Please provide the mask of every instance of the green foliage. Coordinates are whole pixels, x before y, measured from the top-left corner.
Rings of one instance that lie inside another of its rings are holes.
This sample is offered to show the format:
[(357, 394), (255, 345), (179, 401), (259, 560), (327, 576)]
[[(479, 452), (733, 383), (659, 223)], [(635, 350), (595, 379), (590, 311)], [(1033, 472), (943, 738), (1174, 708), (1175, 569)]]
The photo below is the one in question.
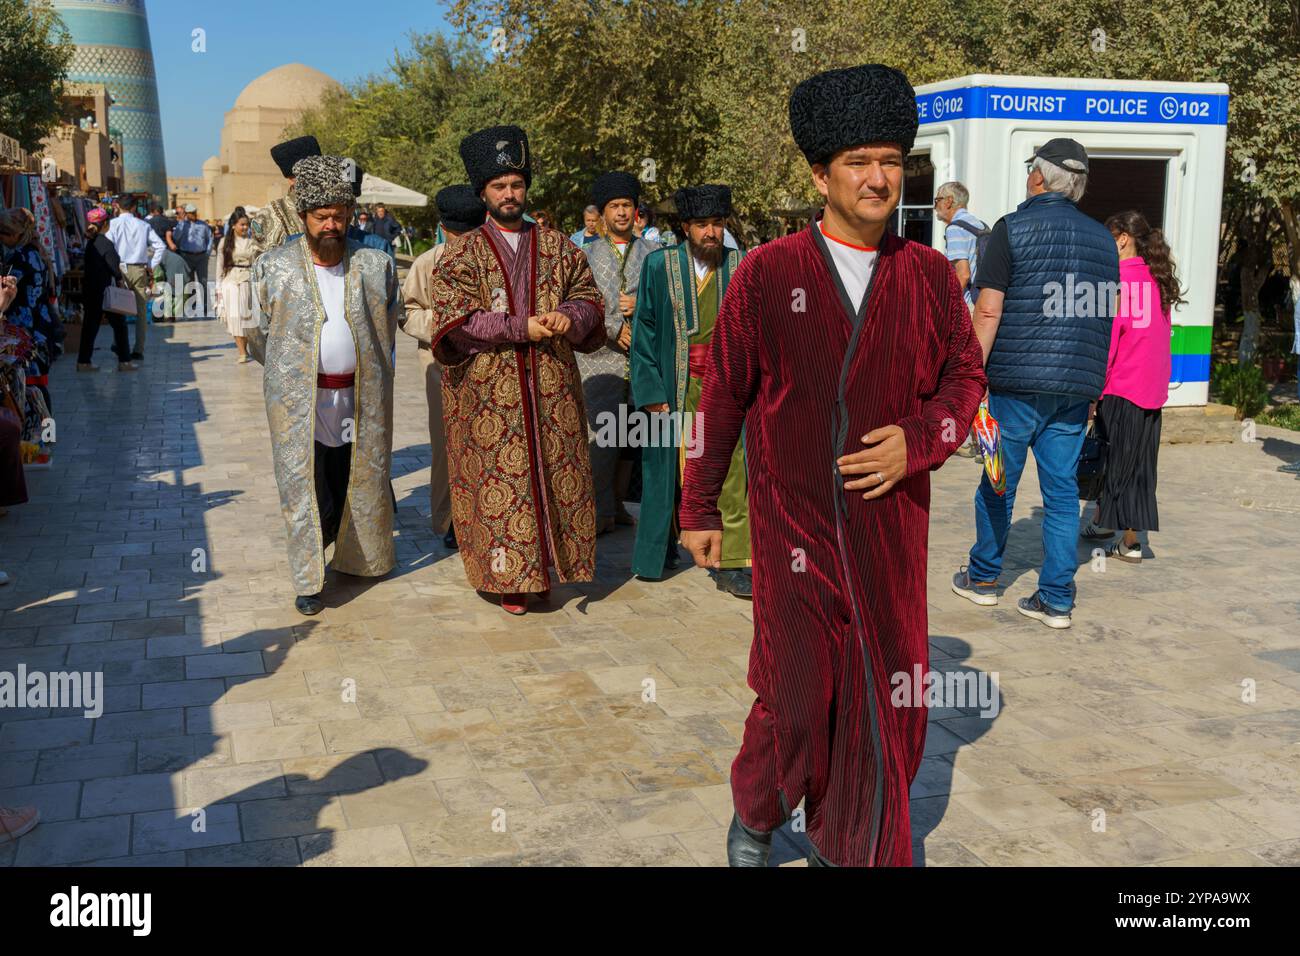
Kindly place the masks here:
[(1300, 404), (1289, 404), (1276, 407), (1272, 409), (1263, 411), (1257, 415), (1255, 419), (1258, 424), (1270, 425), (1297, 431), (1300, 431)]
[(1210, 380), (1210, 393), (1218, 401), (1236, 408), (1238, 419), (1255, 418), (1268, 404), (1269, 392), (1261, 371), (1257, 365), (1222, 362), (1212, 368)]
[(605, 169), (625, 169), (642, 177), (644, 198), (655, 203), (683, 185), (715, 180), (732, 184), (742, 237), (753, 242), (774, 210), (802, 206), (817, 199), (807, 167), (791, 140), (787, 117), (788, 95), (797, 82), (823, 69), (879, 61), (902, 68), (915, 85), (977, 72), (1225, 82), (1231, 93), (1225, 203), (1229, 212), (1261, 206), (1285, 226), (1285, 235), (1240, 240), (1247, 245), (1286, 240), (1295, 268), (1300, 267), (1300, 63), (1300, 0), (1061, 0), (1046, 6), (1011, 0), (916, 0), (891, 7), (884, 21), (879, 8), (856, 0), (728, 0), (452, 0), (449, 19), (458, 32), (457, 42), (420, 36), (385, 76), (370, 79), (315, 115), (306, 125), (324, 142), (347, 151), (377, 174), (428, 192), (464, 179), (455, 146), (465, 133), (496, 122), (515, 122), (528, 130), (535, 157), (530, 207), (552, 209), (566, 226), (576, 226), (592, 177)]
[[(412, 35), (410, 51), (396, 55), (387, 74), (368, 78), (344, 92), (329, 96), (319, 108), (302, 116), (294, 132), (315, 135), (326, 153), (351, 157), (368, 172), (432, 196), (443, 186), (464, 182), (465, 175), (458, 151), (459, 141), (467, 132), (498, 121), (496, 104), (501, 92), (481, 50), (465, 40), (450, 40), (440, 35)], [(398, 218), (406, 225), (430, 227), (437, 221), (432, 201), (428, 207), (398, 210)]]
[(0, 0), (0, 131), (18, 141), (23, 149), (33, 153), (39, 150), (41, 142), (60, 122), (63, 85), (75, 48), (58, 14), (47, 3), (24, 0)]

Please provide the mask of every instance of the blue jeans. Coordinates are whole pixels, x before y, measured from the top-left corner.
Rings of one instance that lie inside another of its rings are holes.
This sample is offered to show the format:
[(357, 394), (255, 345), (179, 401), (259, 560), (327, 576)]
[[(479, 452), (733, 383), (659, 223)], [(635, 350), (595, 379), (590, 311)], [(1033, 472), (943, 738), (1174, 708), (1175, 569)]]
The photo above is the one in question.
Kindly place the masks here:
[(1034, 453), (1045, 514), (1042, 527), (1044, 558), (1037, 585), (1043, 602), (1055, 610), (1068, 611), (1073, 607), (1072, 583), (1077, 567), (1078, 506), (1077, 465), (1086, 432), (1089, 402), (1075, 397), (1045, 393), (990, 392), (988, 409), (999, 425), (1006, 482), (1006, 495), (997, 496), (985, 473), (975, 496), (977, 540), (968, 557), (970, 580), (977, 582), (996, 581), (1001, 573), (1016, 491), (1030, 448)]

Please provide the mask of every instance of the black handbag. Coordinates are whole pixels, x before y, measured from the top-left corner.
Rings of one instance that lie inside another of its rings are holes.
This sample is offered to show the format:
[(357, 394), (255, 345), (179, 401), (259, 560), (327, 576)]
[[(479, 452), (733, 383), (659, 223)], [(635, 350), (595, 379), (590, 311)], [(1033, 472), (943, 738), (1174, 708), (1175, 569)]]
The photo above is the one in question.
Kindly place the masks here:
[(1081, 500), (1094, 501), (1099, 499), (1104, 488), (1108, 445), (1099, 410), (1087, 430), (1077, 466), (1078, 495)]

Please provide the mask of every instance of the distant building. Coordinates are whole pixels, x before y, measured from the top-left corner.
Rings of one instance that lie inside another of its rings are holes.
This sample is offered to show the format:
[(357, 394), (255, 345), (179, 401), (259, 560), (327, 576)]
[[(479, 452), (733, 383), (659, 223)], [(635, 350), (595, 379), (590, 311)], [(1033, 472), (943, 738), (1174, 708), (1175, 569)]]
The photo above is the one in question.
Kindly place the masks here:
[(168, 177), (168, 197), (165, 207), (171, 209), (191, 204), (196, 205), (198, 218), (209, 220), (217, 218), (211, 207), (211, 194), (207, 189), (202, 177)]
[(327, 94), (342, 90), (340, 83), (318, 70), (296, 63), (276, 68), (248, 83), (226, 115), (221, 137), (220, 155), (212, 157), (203, 165), (204, 194), (210, 205), (196, 200), (202, 216), (225, 219), (236, 206), (263, 206), (286, 193), (285, 179), (269, 155), (270, 148), (284, 139), (286, 130), (300, 119), (304, 112), (319, 105)]
[(84, 192), (117, 193), (124, 189), (123, 143), (110, 135), (110, 112), (112, 101), (107, 87), (102, 84), (66, 83), (62, 97), (63, 123), (42, 142), (43, 159), (54, 164), (59, 182)]
[[(108, 128), (100, 130), (121, 143), (122, 187), (127, 192), (150, 192), (159, 203), (166, 199), (166, 170), (156, 80), (145, 0), (51, 0), (68, 29), (76, 48), (67, 79), (74, 84), (103, 85), (109, 95)], [(80, 176), (80, 169), (72, 169), (73, 176)], [(92, 162), (87, 159), (87, 176)]]

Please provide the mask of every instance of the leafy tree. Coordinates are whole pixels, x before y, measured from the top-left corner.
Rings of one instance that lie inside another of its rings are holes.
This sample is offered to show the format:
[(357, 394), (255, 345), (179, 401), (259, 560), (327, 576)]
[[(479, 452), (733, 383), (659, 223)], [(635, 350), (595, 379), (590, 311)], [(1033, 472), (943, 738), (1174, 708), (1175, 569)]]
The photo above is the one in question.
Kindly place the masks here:
[[(1272, 263), (1272, 242), (1284, 241), (1292, 275), (1300, 275), (1300, 96), (1300, 0), (1059, 0), (1045, 7), (1014, 0), (918, 0), (892, 8), (887, 21), (861, 0), (825, 0), (818, 4), (779, 0), (453, 0), (450, 18), (462, 38), (453, 44), (435, 37), (415, 38), (412, 52), (396, 59), (389, 74), (361, 84), (305, 121), (324, 143), (350, 154), (376, 173), (428, 191), (464, 179), (456, 148), (461, 136), (481, 126), (512, 121), (528, 129), (535, 156), (531, 206), (549, 206), (567, 222), (576, 222), (592, 178), (605, 169), (623, 169), (641, 175), (644, 196), (653, 203), (683, 185), (716, 180), (732, 183), (741, 232), (750, 243), (767, 230), (773, 210), (802, 206), (816, 199), (808, 171), (790, 136), (786, 105), (795, 83), (821, 70), (867, 62), (898, 65), (916, 85), (974, 72), (1226, 82), (1231, 90), (1222, 257), (1248, 255), (1253, 263)], [(1249, 325), (1258, 325), (1258, 287), (1270, 268), (1251, 268), (1243, 294)]]
[(59, 123), (62, 117), (61, 100), (64, 82), (75, 48), (59, 16), (47, 2), (22, 0), (0, 0), (0, 131), (16, 139), (25, 151), (38, 152), (42, 141)]
[(1230, 95), (1221, 264), (1234, 257), (1241, 267), (1244, 320), (1240, 357), (1249, 359), (1260, 322), (1259, 291), (1273, 267), (1275, 236), (1284, 242), (1292, 276), (1300, 276), (1300, 96), (1300, 0), (1160, 0), (1139, 4), (1113, 0), (1060, 0), (1050, 5), (1025, 5), (1009, 0), (993, 0), (979, 26), (978, 44), (985, 51), (990, 71), (1228, 83)]
[[(316, 135), (326, 153), (352, 157), (364, 170), (433, 196), (443, 186), (464, 182), (465, 176), (458, 152), (459, 139), (469, 130), (492, 123), (499, 94), (483, 52), (472, 44), (436, 35), (411, 35), (411, 50), (396, 55), (387, 75), (371, 77), (342, 92), (329, 95), (320, 107), (305, 114), (296, 125), (296, 133)], [(407, 225), (430, 226), (437, 220), (432, 204), (422, 209), (403, 210), (399, 216)]]

